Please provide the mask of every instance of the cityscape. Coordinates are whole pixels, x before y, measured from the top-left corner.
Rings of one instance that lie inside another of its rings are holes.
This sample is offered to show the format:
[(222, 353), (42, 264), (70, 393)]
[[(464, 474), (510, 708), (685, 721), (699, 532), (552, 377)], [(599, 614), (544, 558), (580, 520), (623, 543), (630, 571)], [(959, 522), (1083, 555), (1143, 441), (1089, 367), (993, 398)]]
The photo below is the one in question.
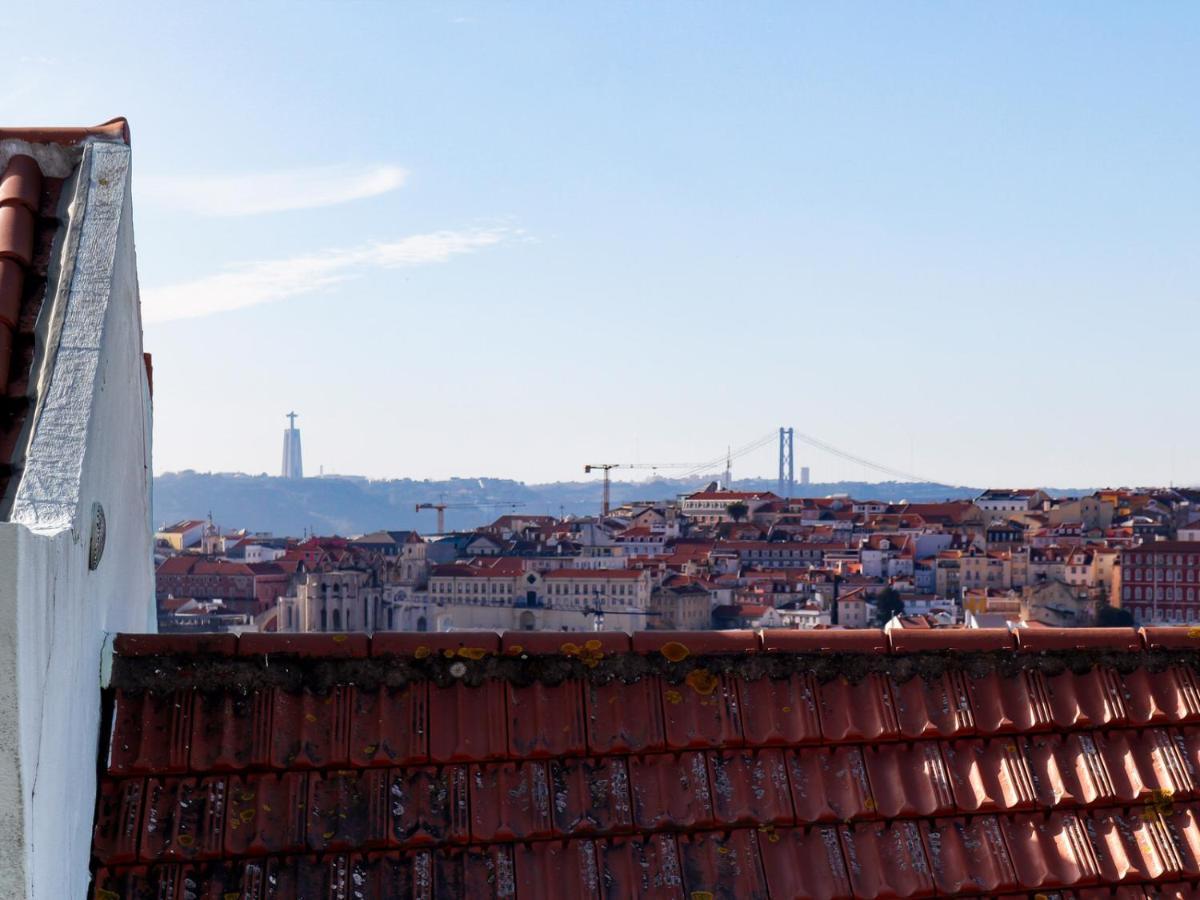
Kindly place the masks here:
[(6, 7), (0, 123), (0, 897), (45, 900), (911, 900), (946, 897), (1040, 900), (1195, 900), (1200, 891), (1200, 420), (1188, 413), (1198, 372), (1200, 6), (1192, 4), (692, 3), (165, 3), (64, 1)]
[[(600, 472), (596, 514), (562, 517), (507, 511), (477, 529), (448, 532), (444, 527), (445, 501), (418, 502), (413, 510), (436, 514), (429, 531), (383, 529), (359, 535), (271, 535), (197, 518), (162, 525), (156, 536), (156, 593), (160, 631), (315, 632), (604, 631), (743, 629), (1078, 627), (1130, 625), (1200, 625), (1200, 488), (1113, 488), (1079, 496), (1052, 496), (1042, 489), (992, 488), (972, 498), (935, 502), (885, 502), (866, 496), (793, 496), (809, 482), (807, 467), (795, 482), (794, 428), (778, 429), (778, 489), (742, 491), (731, 480), (731, 453), (722, 478), (680, 496), (611, 504), (610, 476), (615, 464), (587, 464)], [(300, 431), (289, 413), (279, 478), (303, 478)]]

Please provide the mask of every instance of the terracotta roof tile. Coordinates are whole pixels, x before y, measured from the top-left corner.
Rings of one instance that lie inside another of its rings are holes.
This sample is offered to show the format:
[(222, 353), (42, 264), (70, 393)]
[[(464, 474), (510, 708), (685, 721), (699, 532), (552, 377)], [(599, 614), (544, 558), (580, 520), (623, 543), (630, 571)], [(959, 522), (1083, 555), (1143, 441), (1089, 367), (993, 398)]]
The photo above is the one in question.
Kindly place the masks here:
[(646, 678), (627, 685), (618, 680), (602, 684), (588, 683), (584, 685), (584, 699), (587, 718), (588, 747), (590, 753), (634, 753), (662, 750), (667, 746), (663, 712), (658, 683), (653, 679)]
[(122, 117), (117, 117), (100, 125), (91, 127), (8, 127), (0, 128), (0, 140), (18, 140), (30, 143), (77, 144), (90, 138), (94, 138), (130, 144), (130, 132), (128, 121)]
[(34, 325), (45, 296), (50, 244), (60, 224), (53, 214), (63, 179), (45, 179), (37, 162), (28, 155), (19, 154), (11, 157), (0, 174), (0, 497), (5, 492), (9, 478), (19, 466), (17, 445), (30, 402), (28, 381), (34, 353)]
[(289, 634), (248, 633), (239, 637), (238, 652), (240, 656), (274, 655), (327, 658), (362, 658), (368, 655), (370, 643), (365, 634), (321, 634), (317, 633)]
[(424, 656), (432, 654), (459, 654), (461, 650), (470, 656), (477, 650), (484, 654), (494, 654), (500, 651), (500, 636), (495, 632), (480, 632), (456, 631), (452, 632), (382, 632), (373, 636), (370, 651), (372, 656)]
[(1193, 660), (1200, 639), (1187, 630), (1075, 635), (1048, 628), (1020, 651), (996, 634), (972, 642), (947, 632), (947, 647), (874, 631), (855, 641), (782, 641), (772, 632), (700, 640), (699, 633), (596, 637), (600, 644), (521, 634), (355, 636), (352, 653), (325, 634), (301, 646), (285, 636), (223, 639), (121, 636), (115, 646), (112, 728), (102, 766), (93, 844), (98, 896), (198, 896), (818, 897), (1101, 892), (1124, 886), (1141, 896), (1191, 896), (1200, 877), (1200, 692)]

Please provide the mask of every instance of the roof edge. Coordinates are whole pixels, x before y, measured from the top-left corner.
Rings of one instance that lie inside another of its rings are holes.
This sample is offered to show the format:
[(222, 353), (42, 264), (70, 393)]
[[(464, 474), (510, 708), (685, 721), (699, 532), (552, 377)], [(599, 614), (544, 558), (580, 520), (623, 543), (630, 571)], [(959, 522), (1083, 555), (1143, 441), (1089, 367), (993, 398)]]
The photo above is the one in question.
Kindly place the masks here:
[(273, 655), (331, 659), (438, 655), (475, 660), (493, 656), (576, 656), (585, 650), (605, 654), (631, 654), (677, 661), (696, 656), (727, 655), (852, 654), (878, 656), (944, 655), (958, 653), (996, 653), (1029, 656), (1058, 653), (1134, 654), (1168, 649), (1200, 652), (1200, 629), (1183, 626), (1143, 628), (1068, 628), (1008, 629), (936, 629), (929, 631), (867, 629), (662, 631), (624, 632), (553, 632), (495, 631), (339, 633), (326, 632), (290, 633), (116, 635), (115, 652), (118, 657), (197, 656), (207, 655), (253, 657)]
[(131, 137), (128, 121), (123, 117), (117, 117), (95, 126), (87, 127), (10, 127), (0, 128), (0, 140), (20, 140), (35, 144), (60, 144), (64, 145), (79, 144), (90, 138), (130, 145)]

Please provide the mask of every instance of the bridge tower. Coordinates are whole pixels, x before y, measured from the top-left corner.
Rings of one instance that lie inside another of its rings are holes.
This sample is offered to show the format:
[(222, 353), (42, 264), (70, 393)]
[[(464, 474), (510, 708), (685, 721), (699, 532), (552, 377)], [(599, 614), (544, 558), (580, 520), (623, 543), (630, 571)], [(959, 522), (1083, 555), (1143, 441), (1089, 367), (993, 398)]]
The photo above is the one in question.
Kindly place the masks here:
[(781, 497), (790, 499), (794, 492), (795, 483), (794, 470), (794, 429), (790, 427), (779, 427), (779, 436), (778, 487), (776, 493)]

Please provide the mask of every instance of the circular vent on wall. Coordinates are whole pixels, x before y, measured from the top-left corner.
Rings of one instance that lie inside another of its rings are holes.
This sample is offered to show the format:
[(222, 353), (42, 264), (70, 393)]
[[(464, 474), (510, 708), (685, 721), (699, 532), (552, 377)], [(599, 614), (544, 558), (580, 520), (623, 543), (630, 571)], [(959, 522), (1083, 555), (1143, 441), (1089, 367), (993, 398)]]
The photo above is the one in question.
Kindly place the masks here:
[(102, 505), (98, 502), (94, 502), (92, 506), (91, 524), (89, 546), (89, 570), (95, 570), (98, 566), (104, 552), (106, 540), (106, 518)]

